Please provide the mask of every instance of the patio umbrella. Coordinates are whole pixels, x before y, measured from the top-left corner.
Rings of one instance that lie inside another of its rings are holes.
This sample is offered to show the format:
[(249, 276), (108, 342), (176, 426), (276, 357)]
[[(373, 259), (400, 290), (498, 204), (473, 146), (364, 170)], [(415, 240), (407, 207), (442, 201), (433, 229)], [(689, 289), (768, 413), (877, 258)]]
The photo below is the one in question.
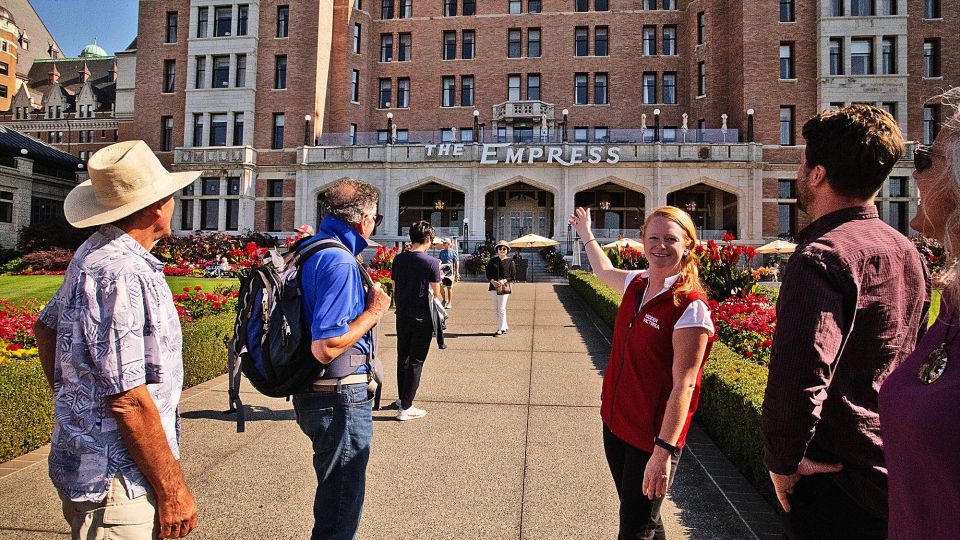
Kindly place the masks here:
[(620, 249), (629, 248), (642, 252), (644, 251), (643, 245), (641, 242), (627, 238), (623, 238), (613, 242), (601, 246), (604, 250), (608, 250), (616, 248)]
[(796, 244), (778, 239), (762, 246), (756, 249), (756, 253), (766, 254), (770, 254), (793, 253), (797, 245)]
[(558, 241), (533, 234), (528, 234), (508, 242), (508, 246), (515, 248), (534, 248), (558, 245)]

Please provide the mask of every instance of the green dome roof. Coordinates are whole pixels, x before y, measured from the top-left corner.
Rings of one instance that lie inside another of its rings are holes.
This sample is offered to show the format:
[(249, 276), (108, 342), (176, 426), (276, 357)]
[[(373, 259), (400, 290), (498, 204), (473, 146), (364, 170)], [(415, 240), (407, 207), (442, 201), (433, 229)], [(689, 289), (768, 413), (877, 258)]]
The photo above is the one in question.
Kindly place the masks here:
[(83, 48), (79, 56), (83, 58), (90, 57), (105, 57), (109, 56), (105, 50), (101, 47), (95, 43), (87, 45)]

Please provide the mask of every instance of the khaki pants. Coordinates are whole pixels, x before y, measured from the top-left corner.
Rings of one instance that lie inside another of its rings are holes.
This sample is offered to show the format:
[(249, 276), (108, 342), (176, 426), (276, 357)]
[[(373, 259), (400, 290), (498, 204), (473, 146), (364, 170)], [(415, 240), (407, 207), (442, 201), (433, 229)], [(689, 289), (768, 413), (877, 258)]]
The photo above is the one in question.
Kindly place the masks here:
[(125, 487), (118, 473), (112, 481), (106, 497), (102, 502), (74, 502), (61, 495), (63, 515), (70, 526), (73, 540), (149, 540), (156, 537), (159, 524), (154, 496), (152, 492), (131, 500), (127, 496)]

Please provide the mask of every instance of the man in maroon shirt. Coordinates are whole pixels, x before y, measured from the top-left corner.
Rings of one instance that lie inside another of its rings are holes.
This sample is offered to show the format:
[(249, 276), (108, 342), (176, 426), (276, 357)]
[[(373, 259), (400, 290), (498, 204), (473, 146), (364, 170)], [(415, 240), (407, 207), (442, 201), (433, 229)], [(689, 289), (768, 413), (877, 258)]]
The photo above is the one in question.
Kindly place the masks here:
[(909, 240), (879, 219), (874, 199), (897, 160), (904, 155), (904, 142), (896, 122), (888, 113), (868, 105), (854, 105), (820, 113), (803, 126), (806, 148), (797, 174), (798, 206), (815, 220), (798, 235), (799, 245), (789, 261), (777, 305), (777, 324), (762, 415), (764, 460), (781, 504), (788, 538), (886, 538), (887, 504), (886, 476), (876, 398), (883, 380), (913, 349), (929, 309), (929, 275), (917, 251)]

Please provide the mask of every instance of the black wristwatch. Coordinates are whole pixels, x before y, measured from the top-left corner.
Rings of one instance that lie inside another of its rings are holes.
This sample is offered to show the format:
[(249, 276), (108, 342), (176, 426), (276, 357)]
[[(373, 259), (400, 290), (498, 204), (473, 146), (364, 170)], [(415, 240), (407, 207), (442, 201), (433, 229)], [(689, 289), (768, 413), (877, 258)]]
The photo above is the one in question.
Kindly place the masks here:
[(673, 457), (679, 457), (681, 449), (675, 446), (670, 444), (659, 437), (655, 437), (654, 441), (655, 445), (667, 450)]

